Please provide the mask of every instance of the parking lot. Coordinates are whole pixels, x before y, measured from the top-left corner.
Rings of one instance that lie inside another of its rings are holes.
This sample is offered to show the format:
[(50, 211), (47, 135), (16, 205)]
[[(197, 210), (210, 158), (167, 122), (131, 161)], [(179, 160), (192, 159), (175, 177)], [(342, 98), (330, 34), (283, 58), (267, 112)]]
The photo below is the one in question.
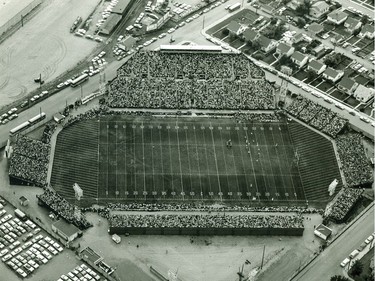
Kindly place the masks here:
[(85, 280), (91, 280), (95, 281), (104, 280), (101, 276), (85, 264), (77, 265), (74, 269), (67, 273), (62, 275), (61, 276), (57, 281), (67, 281), (74, 280), (72, 281)]
[(12, 214), (12, 208), (1, 204), (0, 207), (0, 253), (1, 261), (18, 276), (24, 278), (33, 275), (39, 268), (48, 263), (63, 251), (63, 246), (48, 235), (33, 222), (25, 217), (17, 216)]

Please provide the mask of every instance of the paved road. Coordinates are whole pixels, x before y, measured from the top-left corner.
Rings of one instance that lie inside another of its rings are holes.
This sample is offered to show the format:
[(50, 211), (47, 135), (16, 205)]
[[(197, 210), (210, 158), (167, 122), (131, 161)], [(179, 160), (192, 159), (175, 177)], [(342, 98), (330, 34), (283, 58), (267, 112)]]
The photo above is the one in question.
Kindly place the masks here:
[(339, 264), (374, 231), (374, 208), (371, 208), (368, 212), (357, 221), (324, 251), (307, 267), (299, 273), (296, 277), (291, 280), (296, 281), (329, 280), (330, 276), (337, 275), (343, 275), (343, 270)]

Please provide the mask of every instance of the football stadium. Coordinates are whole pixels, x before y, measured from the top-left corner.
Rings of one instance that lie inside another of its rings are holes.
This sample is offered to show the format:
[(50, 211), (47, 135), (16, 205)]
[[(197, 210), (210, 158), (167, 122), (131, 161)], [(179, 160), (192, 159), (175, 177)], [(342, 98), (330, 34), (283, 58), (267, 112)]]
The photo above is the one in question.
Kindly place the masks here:
[[(156, 202), (160, 201), (177, 202), (185, 201), (242, 202), (258, 205), (301, 205), (326, 203), (330, 197), (326, 189), (334, 179), (340, 179), (335, 193), (341, 189), (342, 183), (337, 161), (331, 139), (288, 117), (286, 113), (276, 109), (275, 94), (272, 85), (264, 79), (262, 71), (241, 54), (165, 52), (140, 52), (118, 70), (118, 76), (110, 82), (106, 108), (113, 113), (95, 114), (75, 119), (59, 133), (56, 144), (51, 181), (51, 186), (60, 194), (69, 200), (74, 200), (73, 184), (77, 183), (83, 188), (83, 199), (90, 203), (97, 202), (140, 201)], [(169, 109), (183, 110), (184, 114), (166, 113)], [(136, 113), (139, 108), (150, 109), (148, 113)], [(328, 133), (335, 133), (336, 128), (326, 128)], [(130, 114), (126, 109), (136, 110)]]

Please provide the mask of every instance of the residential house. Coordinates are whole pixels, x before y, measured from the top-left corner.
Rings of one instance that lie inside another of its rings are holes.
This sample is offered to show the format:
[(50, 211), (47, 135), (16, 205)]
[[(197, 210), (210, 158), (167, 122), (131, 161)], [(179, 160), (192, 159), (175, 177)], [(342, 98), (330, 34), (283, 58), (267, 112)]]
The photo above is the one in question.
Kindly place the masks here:
[(357, 87), (358, 85), (358, 83), (348, 77), (343, 77), (341, 81), (339, 82), (338, 87), (340, 90), (350, 95), (352, 94)]
[(304, 41), (305, 41), (304, 35), (302, 33), (298, 33), (294, 35), (292, 39), (293, 44), (294, 43), (298, 43)]
[(310, 61), (307, 68), (308, 70), (312, 70), (315, 73), (319, 75), (320, 74), (324, 72), (327, 66), (324, 64), (314, 59)]
[(341, 78), (343, 77), (344, 73), (345, 72), (340, 71), (336, 71), (336, 70), (330, 67), (327, 67), (324, 72), (323, 75), (324, 78), (331, 81), (335, 83)]
[(333, 11), (327, 15), (327, 20), (332, 23), (336, 25), (339, 25), (345, 22), (349, 15), (343, 12), (338, 10), (335, 10)]
[(304, 66), (308, 62), (309, 58), (308, 56), (298, 51), (295, 51), (291, 56), (291, 60), (300, 68)]
[(311, 6), (309, 14), (312, 17), (316, 19), (318, 19), (320, 18), (327, 13), (328, 13), (329, 9), (329, 5), (324, 1), (318, 1), (311, 5)]
[(245, 41), (248, 42), (254, 42), (258, 37), (259, 39), (260, 34), (259, 33), (255, 31), (250, 29), (246, 29), (242, 35)]
[(312, 23), (308, 28), (308, 32), (309, 31), (315, 34), (316, 35), (324, 31), (324, 26), (320, 24), (316, 23)]
[(231, 21), (228, 25), (227, 28), (230, 34), (238, 36), (242, 34), (247, 28), (248, 27), (235, 21)]
[(295, 49), (295, 48), (285, 43), (281, 42), (277, 47), (276, 49), (276, 53), (279, 54), (279, 57), (285, 56), (290, 57), (293, 53)]
[(269, 39), (269, 38), (263, 35), (260, 35), (257, 40), (260, 43), (261, 49), (263, 52), (267, 53), (276, 48), (277, 44), (278, 44), (277, 41), (273, 40), (274, 39)]
[(361, 21), (358, 20), (351, 17), (348, 17), (344, 24), (344, 25), (348, 32), (353, 33), (357, 30), (360, 29), (361, 25), (362, 25)]
[(369, 24), (365, 24), (362, 28), (359, 34), (360, 37), (366, 37), (370, 39), (373, 39), (375, 36), (375, 32), (374, 25)]
[(353, 96), (359, 101), (365, 103), (370, 99), (370, 98), (375, 96), (375, 89), (366, 87), (363, 85), (359, 84), (355, 91), (354, 92)]
[(291, 1), (286, 5), (293, 10), (296, 10), (297, 7), (304, 3), (304, 0), (293, 0)]
[(312, 54), (313, 54), (318, 58), (323, 56), (326, 52), (325, 46), (322, 44), (319, 45), (312, 50)]

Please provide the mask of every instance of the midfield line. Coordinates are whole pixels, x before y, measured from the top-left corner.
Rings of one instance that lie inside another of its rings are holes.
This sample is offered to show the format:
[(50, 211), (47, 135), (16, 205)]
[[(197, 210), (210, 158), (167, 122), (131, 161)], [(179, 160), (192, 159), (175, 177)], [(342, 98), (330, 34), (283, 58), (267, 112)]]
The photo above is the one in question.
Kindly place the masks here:
[(167, 126), (168, 137), (169, 143), (169, 153), (170, 163), (169, 167), (170, 165), (171, 175), (171, 183), (172, 191), (175, 192), (174, 189), (173, 171), (172, 168), (172, 158), (171, 154), (172, 156), (171, 146), (170, 135), (168, 127), (170, 127), (169, 125), (165, 125)]
[[(178, 124), (176, 119), (176, 127), (175, 127), (177, 134), (178, 147), (179, 163), (180, 168), (181, 182), (181, 187), (182, 191), (180, 192), (184, 192), (183, 183), (182, 171), (181, 162), (180, 148), (179, 139), (179, 135), (178, 133), (179, 129)], [(184, 195), (183, 198), (184, 200)]]
[[(214, 140), (213, 133), (213, 129), (211, 130), (209, 127), (209, 129), (211, 132), (212, 144), (213, 144), (214, 156), (216, 166), (218, 182), (219, 190), (220, 193), (222, 193), (221, 189), (219, 173), (218, 168), (216, 153), (215, 145)], [(210, 126), (212, 129), (213, 127), (210, 121)], [(220, 196), (220, 197), (222, 201), (222, 196)]]

